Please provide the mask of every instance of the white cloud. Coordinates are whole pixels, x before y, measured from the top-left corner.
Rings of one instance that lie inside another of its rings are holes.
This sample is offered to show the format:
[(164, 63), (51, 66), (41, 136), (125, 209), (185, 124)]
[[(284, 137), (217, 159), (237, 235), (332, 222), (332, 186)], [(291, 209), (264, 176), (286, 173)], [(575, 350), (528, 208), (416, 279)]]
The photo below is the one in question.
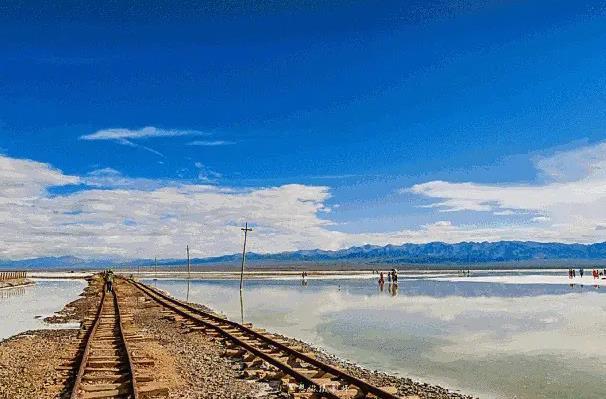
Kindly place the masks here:
[(542, 227), (538, 232), (533, 230), (532, 235), (522, 234), (518, 239), (547, 239), (586, 242), (601, 240), (605, 238), (597, 227), (606, 223), (606, 143), (601, 143), (567, 151), (561, 151), (549, 156), (535, 160), (538, 171), (551, 178), (546, 183), (532, 185), (505, 185), (470, 183), (454, 183), (443, 181), (433, 181), (415, 185), (405, 191), (438, 200), (426, 206), (438, 208), (443, 212), (474, 211), (479, 212), (490, 212), (496, 215), (504, 215), (511, 212), (521, 215), (527, 214), (527, 221), (521, 224), (507, 226), (511, 231), (530, 232), (524, 223), (538, 223)]
[(562, 151), (558, 151), (551, 155), (540, 157), (535, 160), (536, 167), (545, 175), (555, 181), (564, 182), (568, 182), (577, 181), (587, 177), (600, 178), (606, 178), (606, 141), (592, 145), (583, 146), (575, 149)]
[(195, 162), (194, 166), (198, 169), (198, 179), (203, 182), (210, 183), (216, 182), (217, 179), (222, 177), (222, 174), (211, 169), (206, 166), (200, 162)]
[[(182, 245), (189, 243), (195, 257), (237, 252), (241, 244), (240, 225), (249, 220), (256, 228), (250, 249), (265, 252), (270, 252), (306, 248), (339, 246), (339, 233), (334, 234), (326, 229), (329, 223), (317, 217), (329, 195), (327, 187), (297, 185), (241, 190), (223, 187), (165, 182), (153, 184), (152, 180), (126, 178), (115, 170), (107, 168), (94, 171), (83, 177), (69, 176), (45, 164), (0, 156), (0, 243), (0, 258), (23, 258), (47, 255), (76, 254), (86, 256), (106, 255), (132, 257), (157, 255), (163, 257), (182, 256)], [(50, 187), (82, 183), (85, 189), (60, 195), (50, 195), (47, 191)], [(101, 187), (91, 189), (85, 186)]]
[(236, 143), (232, 141), (218, 140), (208, 140), (210, 141), (202, 140), (196, 140), (189, 143), (188, 144), (188, 145), (195, 146), (215, 146), (232, 145), (236, 144)]
[[(276, 252), (311, 248), (338, 249), (367, 243), (380, 245), (437, 241), (453, 242), (466, 241), (527, 240), (573, 242), (606, 241), (606, 178), (597, 167), (603, 160), (597, 156), (603, 143), (594, 147), (593, 158), (581, 178), (567, 171), (568, 161), (559, 166), (555, 159), (546, 157), (539, 161), (541, 170), (568, 176), (567, 181), (555, 180), (539, 185), (492, 185), (435, 181), (416, 185), (406, 191), (436, 200), (428, 206), (452, 212), (476, 212), (499, 215), (495, 223), (456, 225), (446, 218), (411, 229), (376, 233), (344, 233), (326, 217), (330, 208), (325, 205), (331, 194), (328, 187), (292, 184), (275, 187), (240, 189), (207, 184), (220, 176), (201, 163), (196, 164), (202, 184), (191, 184), (181, 181), (129, 178), (110, 168), (100, 169), (83, 176), (70, 176), (44, 163), (0, 156), (0, 258), (22, 258), (39, 256), (72, 254), (84, 256), (165, 257), (182, 257), (183, 246), (189, 242), (194, 256), (211, 256), (237, 252), (241, 244), (240, 227), (246, 220), (255, 226), (249, 249), (259, 252)], [(51, 187), (80, 184), (80, 191), (67, 190), (61, 195), (48, 193)], [(557, 159), (574, 159), (574, 154), (557, 153)], [(589, 148), (576, 151), (587, 154)]]
[(191, 130), (163, 129), (150, 126), (137, 130), (122, 128), (113, 128), (100, 130), (94, 133), (79, 137), (84, 140), (109, 140), (132, 139), (137, 139), (159, 137), (173, 137), (180, 136), (203, 135), (207, 134), (201, 131)]
[(196, 136), (207, 135), (207, 133), (195, 130), (187, 130), (163, 129), (150, 126), (137, 130), (122, 128), (113, 128), (100, 130), (94, 133), (81, 136), (80, 139), (89, 141), (102, 140), (109, 140), (124, 145), (136, 148), (141, 148), (158, 156), (165, 157), (162, 153), (150, 147), (135, 142), (132, 140), (163, 137)]
[(50, 165), (26, 159), (14, 159), (0, 155), (0, 204), (14, 200), (21, 200), (33, 198), (44, 195), (48, 187), (61, 185), (76, 184), (81, 180), (78, 177), (65, 175), (60, 171), (51, 167)]
[[(68, 176), (46, 164), (0, 156), (0, 258), (23, 258), (47, 255), (60, 255), (142, 257), (178, 257), (183, 255), (183, 245), (190, 244), (194, 256), (210, 256), (237, 252), (241, 245), (241, 226), (246, 220), (256, 227), (250, 242), (250, 250), (260, 252), (276, 252), (312, 248), (335, 249), (368, 243), (379, 244), (440, 240), (449, 241), (498, 238), (499, 234), (489, 229), (466, 230), (443, 220), (417, 229), (383, 233), (354, 234), (335, 231), (334, 223), (321, 217), (328, 209), (325, 203), (330, 197), (329, 187), (294, 184), (266, 188), (240, 189), (210, 185), (125, 177), (112, 168), (95, 170), (84, 176)], [(82, 183), (80, 191), (54, 195), (47, 193), (50, 187)]]
[(85, 176), (81, 178), (81, 182), (89, 186), (97, 188), (108, 188), (112, 189), (117, 188), (139, 190), (147, 191), (160, 188), (169, 185), (179, 185), (179, 182), (172, 180), (156, 179), (136, 178), (132, 178), (124, 176), (118, 171), (112, 168), (102, 168), (90, 172)]

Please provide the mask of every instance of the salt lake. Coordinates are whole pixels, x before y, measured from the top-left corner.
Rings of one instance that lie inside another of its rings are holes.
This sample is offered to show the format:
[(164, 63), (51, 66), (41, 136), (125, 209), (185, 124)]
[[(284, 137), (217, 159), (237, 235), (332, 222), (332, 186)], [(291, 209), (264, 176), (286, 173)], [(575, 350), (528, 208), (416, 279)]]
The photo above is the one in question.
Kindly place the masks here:
[(0, 290), (0, 340), (4, 339), (16, 334), (29, 330), (49, 328), (78, 327), (78, 325), (66, 325), (48, 324), (43, 321), (44, 318), (62, 309), (64, 305), (76, 299), (81, 293), (86, 284), (85, 280), (36, 280), (33, 285)]
[(207, 305), (238, 321), (243, 320), (279, 333), (298, 338), (363, 366), (442, 385), (485, 398), (603, 398), (606, 384), (606, 287), (586, 276), (571, 283), (563, 271), (531, 272), (480, 272), (468, 277), (459, 277), (455, 274), (421, 274), (401, 276), (397, 289), (387, 284), (381, 290), (374, 278), (308, 279), (306, 283), (292, 277), (246, 281), (241, 307), (238, 280), (146, 280), (151, 284), (167, 291), (179, 298)]
[[(279, 333), (301, 339), (338, 356), (370, 368), (441, 385), (485, 398), (604, 398), (606, 382), (606, 280), (594, 281), (590, 276), (568, 280), (565, 271), (474, 272), (471, 277), (460, 277), (455, 273), (402, 273), (397, 289), (385, 283), (382, 291), (373, 275), (308, 278), (305, 284), (294, 276), (246, 280), (241, 303), (238, 281), (234, 279), (194, 280), (174, 279), (143, 280), (182, 299), (207, 305), (238, 321), (243, 320)], [(31, 286), (0, 291), (0, 340), (29, 329), (57, 327), (43, 323), (42, 318), (59, 310), (67, 303), (77, 298), (86, 284), (83, 280), (42, 280)]]

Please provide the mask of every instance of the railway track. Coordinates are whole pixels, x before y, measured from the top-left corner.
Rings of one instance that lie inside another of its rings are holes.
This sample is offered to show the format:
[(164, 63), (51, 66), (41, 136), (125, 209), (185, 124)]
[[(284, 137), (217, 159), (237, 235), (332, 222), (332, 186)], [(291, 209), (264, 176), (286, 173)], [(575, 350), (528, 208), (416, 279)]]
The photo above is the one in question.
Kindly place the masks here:
[(135, 365), (142, 367), (153, 365), (153, 361), (145, 358), (134, 358), (133, 343), (143, 339), (142, 337), (133, 333), (130, 328), (130, 315), (122, 311), (117, 291), (106, 293), (101, 283), (101, 295), (98, 309), (83, 341), (84, 345), (79, 358), (78, 369), (71, 392), (70, 399), (96, 399), (100, 398), (131, 399), (137, 399), (153, 395), (167, 393), (166, 390), (160, 390), (155, 386), (140, 384), (151, 381), (150, 377), (143, 374), (136, 374)]
[(377, 387), (338, 368), (316, 358), (313, 353), (307, 353), (281, 338), (249, 324), (241, 324), (198, 309), (188, 304), (175, 299), (157, 290), (132, 280), (126, 280), (144, 294), (188, 323), (191, 330), (198, 330), (224, 339), (227, 346), (226, 353), (229, 356), (242, 358), (247, 370), (252, 369), (252, 374), (263, 375), (271, 375), (282, 380), (283, 386), (294, 397), (300, 399), (324, 398), (337, 399), (371, 398), (392, 399), (400, 399), (396, 396), (397, 390), (393, 387)]

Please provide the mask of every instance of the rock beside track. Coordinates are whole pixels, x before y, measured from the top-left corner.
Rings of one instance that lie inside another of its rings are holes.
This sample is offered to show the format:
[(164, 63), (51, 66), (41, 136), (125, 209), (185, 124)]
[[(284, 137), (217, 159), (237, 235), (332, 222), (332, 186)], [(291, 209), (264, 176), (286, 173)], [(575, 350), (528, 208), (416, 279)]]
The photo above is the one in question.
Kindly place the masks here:
[(222, 356), (224, 349), (221, 344), (212, 340), (207, 336), (197, 333), (188, 333), (175, 322), (163, 318), (157, 308), (142, 308), (135, 313), (134, 321), (147, 334), (152, 336), (164, 348), (172, 354), (179, 374), (184, 380), (182, 385), (171, 388), (169, 398), (182, 398), (186, 399), (197, 398), (230, 399), (263, 398), (283, 398), (282, 394), (267, 384), (255, 381), (249, 381), (242, 379), (239, 365)]

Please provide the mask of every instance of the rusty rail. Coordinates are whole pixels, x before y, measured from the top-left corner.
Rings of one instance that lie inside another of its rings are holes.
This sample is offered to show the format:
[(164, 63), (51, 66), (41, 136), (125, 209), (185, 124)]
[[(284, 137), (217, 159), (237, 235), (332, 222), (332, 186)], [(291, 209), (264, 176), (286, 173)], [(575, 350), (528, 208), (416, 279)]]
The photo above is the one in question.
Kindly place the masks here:
[[(85, 347), (81, 357), (77, 375), (71, 391), (70, 399), (77, 399), (86, 398), (87, 387), (82, 381), (84, 377), (87, 373), (95, 373), (95, 369), (87, 367), (91, 356), (92, 345), (97, 338), (101, 343), (104, 339), (96, 337), (103, 315), (108, 315), (104, 311), (108, 306), (113, 306), (113, 313), (110, 309), (109, 315), (115, 317), (115, 328), (111, 329), (115, 336), (123, 346), (126, 353), (116, 355), (116, 364), (122, 366), (126, 366), (122, 375), (128, 375), (128, 385), (130, 389), (127, 395), (133, 399), (138, 399), (138, 392), (134, 370), (134, 364), (130, 348), (124, 334), (122, 322), (123, 320), (116, 292), (113, 290), (111, 296), (111, 304), (106, 303), (107, 299), (107, 295), (105, 291), (105, 285), (102, 285), (102, 292), (99, 304), (92, 327), (88, 331), (85, 341)], [(108, 396), (123, 396), (122, 392), (115, 395), (110, 395), (110, 392), (114, 389), (108, 388)], [(125, 362), (120, 363), (120, 357), (127, 358)], [(109, 379), (116, 379), (116, 377), (106, 377)], [(90, 386), (94, 387), (94, 384)]]
[[(188, 304), (175, 299), (157, 290), (135, 281), (127, 280), (145, 294), (163, 306), (188, 319), (202, 324), (214, 330), (224, 337), (304, 384), (307, 387), (312, 389), (321, 396), (333, 399), (341, 399), (338, 390), (329, 388), (318, 378), (310, 377), (308, 371), (319, 371), (318, 375), (325, 373), (333, 377), (332, 382), (337, 382), (342, 386), (353, 386), (365, 395), (371, 394), (380, 399), (398, 399), (398, 397), (382, 388), (375, 386), (340, 369), (290, 347), (271, 337), (242, 324), (228, 320), (196, 308)], [(305, 369), (295, 364), (300, 362), (310, 365), (313, 369)], [(283, 361), (286, 357), (289, 361)]]
[(86, 337), (85, 342), (86, 340), (85, 348), (80, 360), (80, 363), (76, 377), (70, 397), (70, 399), (77, 399), (78, 392), (78, 388), (80, 387), (83, 375), (84, 375), (91, 348), (92, 338), (95, 334), (97, 329), (100, 322), (100, 318), (105, 299), (106, 294), (104, 285), (102, 287), (102, 292), (100, 300), (95, 319), (92, 326), (89, 330)]
[(114, 287), (112, 291), (114, 295), (114, 302), (116, 307), (116, 311), (120, 333), (121, 338), (125, 348), (130, 372), (130, 380), (133, 393), (132, 399), (139, 399), (139, 391), (135, 375), (134, 360), (132, 354), (133, 353), (127, 339), (126, 339), (123, 328), (122, 329), (123, 318), (116, 292)]

